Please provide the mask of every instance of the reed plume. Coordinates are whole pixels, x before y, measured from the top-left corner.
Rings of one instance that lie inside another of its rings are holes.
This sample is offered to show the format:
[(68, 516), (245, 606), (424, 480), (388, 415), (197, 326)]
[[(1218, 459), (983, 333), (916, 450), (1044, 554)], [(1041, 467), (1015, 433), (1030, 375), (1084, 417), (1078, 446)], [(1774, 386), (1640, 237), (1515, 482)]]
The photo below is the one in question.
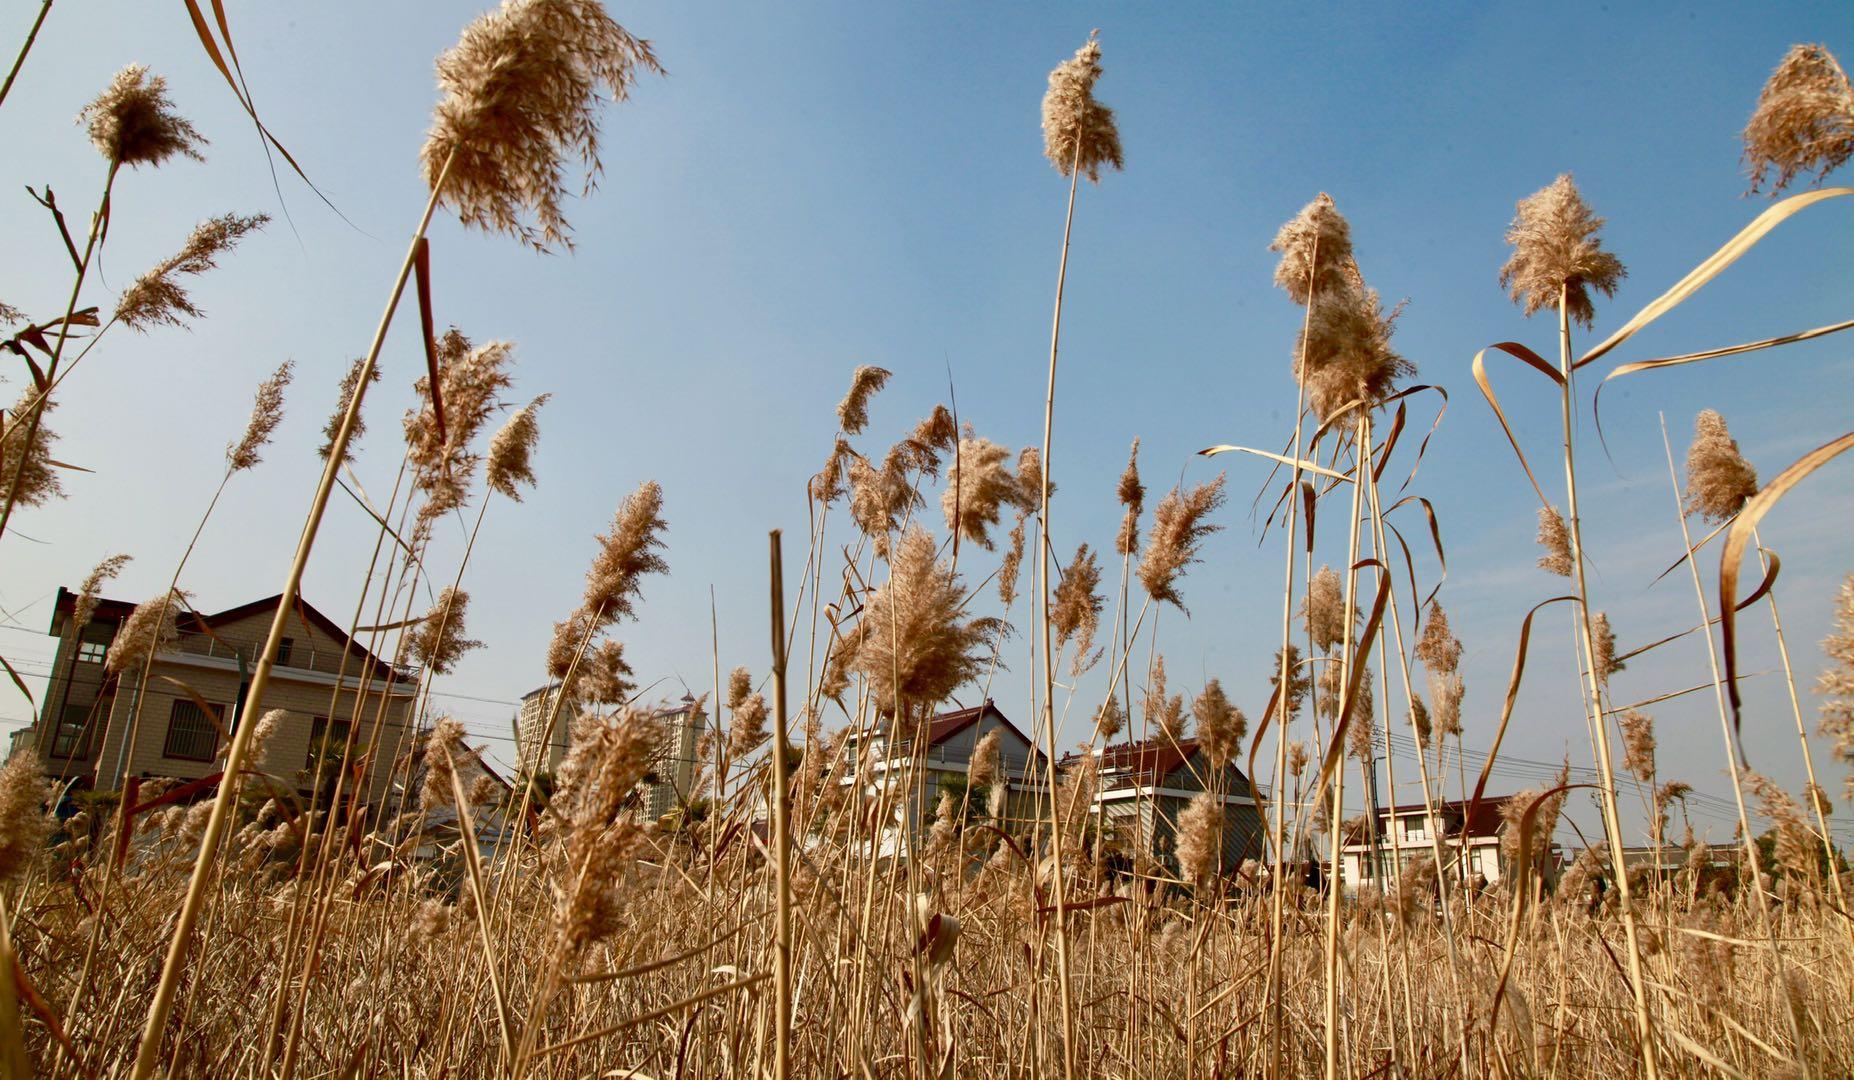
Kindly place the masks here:
[(1092, 652), (1100, 615), (1105, 598), (1097, 592), (1102, 572), (1095, 554), (1085, 542), (1078, 549), (1071, 563), (1063, 572), (1054, 592), (1054, 602), (1050, 612), (1051, 627), (1055, 635), (1055, 649), (1058, 654), (1072, 640), (1076, 641), (1075, 667), (1079, 670)]
[(154, 598), (138, 604), (127, 618), (105, 654), (105, 669), (112, 674), (119, 674), (145, 664), (159, 651), (178, 641), (177, 616), (187, 594), (173, 588), (167, 596)]
[(261, 462), (260, 451), (267, 444), (283, 417), (284, 391), (292, 380), (294, 367), (292, 360), (286, 360), (271, 377), (260, 384), (246, 430), (238, 441), (228, 446), (226, 455), (229, 469), (234, 472), (250, 469)]
[(1623, 669), (1625, 665), (1616, 659), (1615, 636), (1605, 612), (1598, 612), (1591, 624), (1591, 632), (1594, 668), (1599, 683), (1606, 685), (1613, 674)]
[(850, 389), (836, 408), (842, 433), (852, 435), (862, 433), (868, 422), (868, 403), (886, 384), (893, 372), (873, 365), (861, 365), (855, 369)]
[(6, 882), (32, 861), (44, 846), (51, 833), (52, 821), (44, 811), (49, 790), (40, 757), (35, 753), (15, 753), (0, 768), (0, 882)]
[(767, 737), (765, 726), (769, 714), (764, 696), (753, 690), (751, 673), (744, 667), (737, 667), (730, 673), (726, 703), (732, 717), (729, 733), (729, 753), (735, 759), (742, 759), (764, 742)]
[(957, 458), (948, 472), (948, 486), (942, 497), (941, 503), (948, 527), (957, 531), (966, 539), (987, 550), (994, 546), (989, 534), (990, 527), (999, 524), (1002, 507), (1020, 505), (1021, 486), (1008, 468), (1009, 451), (1004, 447), (978, 436), (968, 435), (959, 440)]
[(577, 696), (587, 701), (612, 704), (625, 704), (636, 688), (632, 680), (633, 670), (623, 657), (623, 643), (613, 640), (606, 640), (588, 649), (582, 659), (574, 690)]
[(628, 99), (640, 72), (663, 72), (648, 42), (635, 37), (611, 19), (598, 0), (507, 0), (466, 27), (456, 46), (438, 58), (438, 86), (444, 92), (420, 155), (425, 179), (435, 190), (449, 163), (448, 177), (437, 198), (469, 226), (511, 235), (538, 250), (571, 246), (570, 227), (563, 214), (568, 156), (577, 157), (587, 174), (581, 194), (591, 193), (601, 169), (599, 105), (602, 95), (617, 103)]
[(964, 617), (964, 593), (957, 572), (935, 559), (936, 544), (925, 530), (915, 525), (904, 534), (891, 555), (891, 575), (869, 596), (862, 622), (862, 640), (854, 661), (856, 670), (867, 678), (882, 712), (897, 716), (905, 706), (923, 711), (946, 699), (960, 686), (979, 676), (991, 660), (990, 648), (1003, 629), (998, 619)]
[(1269, 682), (1272, 690), (1280, 695), (1281, 672), (1285, 666), (1289, 673), (1285, 700), (1278, 703), (1276, 717), (1292, 717), (1298, 714), (1311, 687), (1311, 677), (1305, 670), (1299, 647), (1290, 643), (1285, 648), (1285, 657), (1282, 649), (1277, 649), (1274, 654)]
[(590, 612), (602, 612), (600, 619), (602, 626), (635, 615), (635, 603), (641, 598), (642, 578), (653, 573), (668, 573), (669, 566), (659, 553), (665, 546), (661, 536), (668, 526), (662, 516), (662, 490), (655, 481), (646, 481), (622, 503), (615, 515), (610, 532), (599, 536), (600, 549), (588, 572), (583, 607)]
[(1634, 709), (1623, 710), (1618, 722), (1622, 733), (1625, 752), (1624, 767), (1651, 787), (1654, 782), (1656, 770), (1655, 760), (1656, 742), (1653, 717)]
[(482, 646), (482, 642), (464, 638), (464, 622), (470, 595), (463, 590), (448, 586), (442, 590), (433, 607), (410, 636), (411, 654), (434, 674), (449, 674), (464, 653)]
[(1569, 543), (1569, 535), (1564, 519), (1556, 507), (1544, 506), (1538, 510), (1539, 523), (1536, 541), (1544, 550), (1536, 565), (1550, 573), (1567, 578), (1572, 577), (1573, 567)]
[[(27, 506), (39, 506), (65, 495), (62, 483), (52, 462), (51, 449), (60, 437), (42, 422), (42, 418), (59, 404), (29, 385), (22, 392), (10, 414), (4, 441), (0, 443), (0, 482), (9, 490), (17, 488), (16, 504)], [(34, 414), (41, 418), (34, 439), (13, 438), (12, 428)]]
[(1337, 210), (1330, 196), (1323, 192), (1282, 225), (1269, 249), (1281, 254), (1273, 280), (1297, 305), (1306, 306), (1314, 295), (1348, 286), (1347, 270), (1352, 264), (1352, 247), (1348, 222)]
[(1164, 656), (1155, 659), (1146, 690), (1142, 700), (1142, 709), (1148, 727), (1157, 733), (1157, 737), (1171, 743), (1180, 742), (1186, 735), (1186, 718), (1182, 693), (1169, 694)]
[(1175, 852), (1182, 876), (1188, 881), (1203, 882), (1217, 875), (1217, 861), (1223, 823), (1223, 813), (1215, 796), (1207, 791), (1195, 796), (1178, 815), (1176, 830), (1177, 839)]
[(1097, 184), (1103, 164), (1118, 170), (1123, 168), (1123, 155), (1112, 109), (1095, 100), (1092, 90), (1102, 73), (1097, 32), (1074, 55), (1051, 71), (1042, 105), (1042, 122), (1046, 157), (1064, 178), (1078, 172)]
[(532, 463), (532, 456), (538, 441), (538, 411), (550, 398), (551, 394), (542, 394), (514, 413), (497, 432), (489, 444), (486, 469), (486, 482), (491, 489), (516, 502), (521, 502), (520, 485), (535, 487), (537, 482)]
[(1313, 645), (1323, 652), (1332, 650), (1346, 635), (1343, 589), (1338, 575), (1329, 565), (1323, 565), (1309, 583), (1307, 596), (1303, 600), (1302, 611)]
[(1140, 441), (1135, 437), (1130, 451), (1127, 465), (1117, 484), (1116, 496), (1124, 510), (1115, 543), (1115, 553), (1128, 558), (1137, 551), (1139, 542), (1138, 520), (1144, 505), (1145, 487), (1140, 478), (1137, 461)]
[(565, 887), (557, 887), (556, 929), (569, 956), (590, 943), (609, 937), (623, 927), (627, 910), (627, 887), (646, 836), (633, 817), (625, 812), (638, 783), (643, 779), (663, 738), (663, 727), (638, 710), (627, 708), (611, 719), (590, 712), (574, 723), (571, 747), (560, 769), (558, 790), (548, 810), (562, 824), (565, 834), (564, 851), (571, 876)]
[(1138, 567), (1138, 574), (1143, 586), (1154, 601), (1171, 603), (1182, 611), (1187, 610), (1175, 586), (1184, 569), (1198, 560), (1198, 548), (1207, 537), (1223, 527), (1206, 520), (1225, 500), (1225, 475), (1219, 474), (1215, 479), (1184, 491), (1174, 487), (1156, 508), (1148, 545)]
[(446, 716), (439, 719), (424, 739), (423, 754), (424, 773), (419, 796), (419, 805), (428, 812), (453, 804), (455, 800), (450, 780), (454, 771), (453, 758), (464, 751), (464, 739), (467, 733), (462, 723), (452, 716)]
[(989, 789), (1000, 777), (1001, 755), (1001, 729), (994, 728), (981, 737), (974, 749), (967, 778), (970, 789)]
[(145, 164), (157, 167), (176, 154), (204, 162), (200, 149), (208, 141), (176, 110), (168, 96), (165, 77), (150, 74), (144, 65), (132, 64), (119, 71), (105, 90), (79, 113), (78, 122), (85, 125), (95, 149), (112, 164), (138, 167)]
[(1789, 186), (1799, 175), (1814, 172), (1818, 181), (1854, 156), (1854, 87), (1834, 56), (1821, 44), (1798, 44), (1791, 47), (1767, 81), (1743, 133), (1743, 159), (1750, 177), (1749, 193), (1758, 193), (1768, 180), (1773, 197)]
[(80, 630), (92, 621), (99, 601), (99, 591), (104, 583), (117, 577), (121, 570), (133, 558), (126, 554), (117, 554), (105, 558), (94, 567), (81, 584), (78, 597), (74, 605), (72, 622), (74, 629)]
[(246, 235), (263, 227), (270, 220), (268, 214), (242, 215), (228, 213), (203, 222), (194, 229), (180, 251), (142, 275), (119, 298), (113, 318), (133, 330), (144, 332), (158, 325), (183, 326), (183, 318), (200, 318), (205, 313), (194, 303), (179, 279), (179, 275), (197, 276), (217, 267), (219, 258), (233, 249)]
[(1109, 696), (1097, 712), (1094, 724), (1097, 739), (1102, 744), (1110, 743), (1125, 727), (1126, 715), (1118, 697)]
[[(369, 368), (364, 358), (358, 358), (352, 361), (339, 386), (336, 407), (323, 429), (324, 441), (317, 454), (325, 461), (332, 455), (343, 420), (349, 410), (364, 374), (369, 384), (376, 383), (383, 377), (377, 367)], [(356, 412), (349, 439), (342, 449), (341, 465), (353, 461), (355, 444), (366, 429), (363, 412)]]
[(1516, 215), (1505, 237), (1515, 250), (1501, 270), (1498, 278), (1527, 317), (1559, 303), (1561, 287), (1569, 319), (1589, 328), (1594, 322), (1591, 288), (1611, 297), (1627, 270), (1618, 258), (1603, 250), (1597, 235), (1605, 220), (1594, 215), (1577, 188), (1570, 173), (1562, 174), (1550, 185), (1518, 202)]
[(1009, 535), (1010, 542), (998, 573), (998, 592), (1000, 604), (1006, 611), (1011, 607), (1017, 593), (1017, 586), (1024, 554), (1026, 513), (1020, 512)]
[[(1844, 579), (1837, 593), (1833, 631), (1821, 644), (1831, 663), (1819, 678), (1816, 690), (1827, 698), (1821, 707), (1820, 732), (1831, 740), (1834, 757), (1850, 770), (1854, 769), (1854, 573)], [(1844, 787), (1844, 797), (1854, 800), (1854, 772), (1850, 771)]]
[(1212, 768), (1220, 770), (1236, 759), (1247, 730), (1247, 717), (1230, 699), (1218, 679), (1212, 677), (1192, 704), (1192, 713), (1201, 746)]
[(1720, 523), (1734, 517), (1746, 501), (1758, 491), (1758, 480), (1755, 468), (1743, 457), (1722, 416), (1708, 408), (1697, 414), (1695, 421), (1695, 437), (1689, 448), (1686, 461), (1687, 478), (1686, 501), (1687, 511), (1709, 522)]

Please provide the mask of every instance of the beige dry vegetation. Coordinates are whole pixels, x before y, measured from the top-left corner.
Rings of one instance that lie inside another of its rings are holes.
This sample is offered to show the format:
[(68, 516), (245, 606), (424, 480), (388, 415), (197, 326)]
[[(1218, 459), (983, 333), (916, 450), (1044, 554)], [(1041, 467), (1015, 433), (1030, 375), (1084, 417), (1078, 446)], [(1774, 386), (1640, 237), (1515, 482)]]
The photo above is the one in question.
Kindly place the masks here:
[[(1759, 517), (1854, 437), (1845, 435), (1779, 473), (1764, 490), (1716, 412), (1699, 415), (1684, 488), (1667, 449), (1675, 513), (1729, 526), (1718, 586), (1725, 670), (1709, 671), (1741, 819), (1739, 871), (1692, 834), (1668, 836), (1692, 787), (1659, 775), (1653, 719), (1610, 698), (1610, 680), (1632, 656), (1588, 600), (1573, 431), (1577, 372), (1703, 285), (1685, 281), (1581, 358), (1571, 341), (1626, 273), (1568, 174), (1518, 204), (1499, 281), (1525, 312), (1557, 315), (1558, 363), (1511, 342), (1495, 348), (1555, 383), (1563, 409), (1563, 490), (1551, 495), (1507, 428), (1539, 508), (1539, 596), (1568, 591), (1523, 615), (1513, 693), (1536, 615), (1568, 617), (1597, 783), (1559, 778), (1501, 805), (1506, 876), (1491, 885), (1446, 859), (1442, 839), (1349, 897), (1308, 872), (1349, 836), (1347, 777), (1409, 731), (1424, 804), (1445, 798), (1444, 742), (1491, 744), (1485, 784), (1514, 703), (1465, 732), (1462, 649), (1435, 594), (1403, 596), (1385, 523), (1413, 498), (1381, 499), (1384, 464), (1421, 462), (1403, 430), (1414, 367), (1390, 346), (1394, 320), (1359, 273), (1352, 227), (1324, 193), (1279, 229), (1275, 281), (1305, 313), (1289, 357), (1299, 400), (1287, 454), (1215, 446), (1271, 460), (1285, 559), (1279, 646), (1268, 685), (1169, 686), (1155, 628), (1162, 606), (1179, 608), (1226, 497), (1226, 476), (1166, 491), (1149, 518), (1134, 445), (1116, 499), (1119, 581), (1087, 542), (1062, 566), (1049, 549), (1058, 343), (1078, 180), (1125, 164), (1112, 110), (1095, 99), (1103, 48), (1094, 36), (1051, 73), (1042, 111), (1046, 155), (1069, 183), (1041, 445), (1012, 454), (937, 406), (887, 450), (866, 443), (888, 370), (865, 364), (817, 438), (831, 442), (823, 471), (798, 483), (812, 502), (809, 533), (772, 564), (773, 668), (715, 668), (695, 793), (658, 818), (644, 815), (639, 784), (661, 768), (666, 727), (640, 701), (619, 633), (667, 562), (671, 494), (643, 481), (598, 538), (582, 595), (555, 625), (544, 668), (564, 685), (544, 723), (571, 743), (559, 769), (494, 776), (460, 721), (438, 717), (412, 745), (387, 742), (367, 696), (323, 736), (308, 785), (264, 771), (280, 712), (238, 727), (221, 755), (227, 779), (205, 800), (130, 809), (116, 792), (58, 791), (25, 753), (0, 769), (0, 973), (0, 1059), (0, 1074), (58, 1076), (1011, 1076), (1838, 1076), (1854, 1070), (1854, 927), (1799, 695), (1791, 699), (1809, 784), (1801, 799), (1744, 763), (1736, 714), (1732, 636), (1754, 632), (1731, 593)], [(370, 350), (345, 371), (319, 453), (326, 466), (284, 594), (296, 597), (320, 519), (357, 445), (384, 338), (438, 208), (536, 247), (565, 246), (568, 166), (598, 174), (600, 96), (622, 102), (658, 60), (594, 0), (504, 0), (438, 61), (442, 99), (421, 157), (430, 195)], [(455, 328), (430, 340), (398, 468), (349, 628), (375, 654), (419, 660), (418, 706), (467, 649), (465, 571), (493, 494), (515, 504), (532, 484), (544, 394), (514, 409), (510, 343), (474, 344)], [(148, 331), (202, 315), (173, 275), (207, 273), (264, 217), (221, 215), (125, 293), (107, 324), (81, 303), (102, 230), (98, 209), (62, 316), (13, 332), (35, 383), (1, 430), (10, 516), (61, 495), (42, 418), (69, 371), (114, 324)], [(1177, 815), (1175, 840), (1149, 849), (1093, 813), (1109, 744), (1123, 733), (1181, 744), (1194, 724), (1207, 758), (1268, 786), (1266, 841), (1229, 866), (1215, 779)], [(1848, 80), (1825, 49), (1799, 46), (1776, 73), (1746, 134), (1755, 187), (1847, 160)], [(1009, 790), (997, 731), (979, 741), (964, 788), (927, 790), (925, 724), (950, 702), (984, 689), (1023, 637), (1032, 649), (1032, 784)], [(128, 67), (83, 115), (108, 168), (100, 209), (123, 164), (157, 166), (204, 143), (144, 68)], [(1847, 580), (1819, 686), (1832, 758), (1854, 765), (1854, 578)], [(187, 605), (183, 555), (167, 590), (136, 608), (107, 654), (111, 673), (142, 682)], [(194, 540), (235, 475), (258, 467), (285, 408), (288, 362), (264, 383)], [(1623, 867), (1615, 757), (1642, 787), (1656, 865)], [(1603, 823), (1560, 877), (1546, 857), (1573, 789), (1601, 796)], [(477, 502), (468, 544), (456, 567), (432, 565), (431, 525)], [(867, 784), (876, 735), (907, 748), (896, 784)], [(78, 624), (129, 556), (115, 555), (84, 581)], [(1023, 635), (1010, 619), (1027, 550), (1036, 578)], [(1072, 710), (1093, 730), (1081, 748), (1057, 746), (1057, 719)], [(254, 659), (253, 697), (261, 698), (285, 623)], [(1757, 595), (1796, 687), (1773, 588)], [(1762, 231), (1844, 188), (1775, 204)], [(1069, 675), (1105, 672), (1104, 697), (1055, 679), (1065, 656)], [(1609, 378), (1709, 358), (1714, 353), (1619, 366)], [(363, 803), (371, 766), (392, 776), (383, 803)], [(1774, 827), (1760, 853), (1745, 794)], [(1504, 428), (1482, 352), (1472, 370)], [(1304, 540), (1317, 507), (1328, 566)], [(72, 327), (95, 329), (74, 359), (64, 353)], [(1684, 561), (1707, 612), (1698, 554)], [(1267, 700), (1253, 724), (1236, 700)], [(993, 576), (1003, 613), (984, 614)]]

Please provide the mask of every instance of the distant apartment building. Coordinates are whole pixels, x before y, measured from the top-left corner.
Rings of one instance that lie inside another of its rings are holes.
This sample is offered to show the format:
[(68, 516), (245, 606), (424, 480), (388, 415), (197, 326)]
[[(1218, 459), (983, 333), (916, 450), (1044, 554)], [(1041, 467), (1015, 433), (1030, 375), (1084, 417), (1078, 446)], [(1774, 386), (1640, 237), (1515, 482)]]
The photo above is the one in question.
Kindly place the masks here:
[[(1214, 769), (1196, 739), (1175, 740), (1154, 738), (1107, 746), (1099, 752), (1099, 778), (1094, 803), (1107, 849), (1132, 859), (1150, 859), (1174, 874), (1178, 872), (1175, 850), (1178, 816), (1194, 799), (1208, 791), (1221, 804), (1223, 825), (1220, 849), (1222, 871), (1233, 872), (1246, 859), (1259, 857), (1263, 849), (1263, 822), (1249, 780), (1233, 763)], [(1069, 755), (1059, 767), (1065, 769), (1078, 766), (1082, 755)]]
[(336, 759), (353, 725), (358, 727), (356, 757), (368, 761), (367, 799), (377, 803), (386, 793), (395, 756), (413, 744), (408, 715), (417, 688), (417, 671), (392, 666), (354, 642), (338, 625), (300, 598), (291, 612), (263, 702), (244, 702), (257, 653), (265, 643), (281, 597), (274, 596), (211, 614), (183, 612), (176, 617), (179, 639), (155, 655), (144, 678), (140, 667), (113, 675), (104, 670), (105, 653), (135, 605), (101, 598), (90, 622), (79, 631), (75, 627), (76, 594), (59, 588), (48, 633), (59, 638), (52, 673), (34, 725), (14, 735), (14, 750), (39, 754), (49, 776), (104, 790), (118, 789), (127, 777), (205, 778), (220, 771), (229, 734), (274, 708), (287, 711), (283, 726), (270, 740), (258, 768), (307, 793), (320, 764), (332, 776), (334, 760), (320, 760), (325, 740)]
[[(640, 813), (654, 819), (669, 814), (694, 796), (700, 761), (699, 749), (707, 718), (694, 697), (686, 694), (681, 701), (656, 708), (648, 715), (663, 727), (663, 738), (640, 790)], [(523, 694), (515, 721), (521, 772), (556, 773), (569, 750), (572, 719), (579, 713), (579, 703), (571, 698), (560, 701), (561, 684), (552, 683)]]

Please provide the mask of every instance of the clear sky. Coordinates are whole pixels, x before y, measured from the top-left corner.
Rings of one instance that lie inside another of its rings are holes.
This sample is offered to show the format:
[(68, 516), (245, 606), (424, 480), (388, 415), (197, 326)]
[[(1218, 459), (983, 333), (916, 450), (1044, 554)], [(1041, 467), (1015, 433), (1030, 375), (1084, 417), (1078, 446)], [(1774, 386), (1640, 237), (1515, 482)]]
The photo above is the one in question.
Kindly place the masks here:
[[(638, 3), (613, 8), (620, 22), (653, 42), (670, 73), (606, 116), (602, 190), (569, 206), (578, 253), (544, 257), (441, 218), (432, 228), (437, 316), (476, 338), (517, 342), (519, 395), (556, 394), (543, 414), (538, 488), (523, 505), (493, 504), (466, 579), (477, 651), (437, 695), (506, 759), (513, 701), (538, 684), (550, 626), (576, 603), (595, 534), (641, 480), (663, 483), (672, 576), (648, 581), (640, 620), (621, 629), (632, 665), (664, 695), (710, 686), (709, 587), (718, 597), (722, 665), (765, 669), (765, 530), (806, 535), (804, 483), (830, 450), (835, 404), (859, 362), (895, 371), (861, 446), (875, 456), (955, 387), (961, 418), (1013, 448), (1038, 441), (1065, 183), (1042, 157), (1038, 110), (1046, 73), (1100, 26), (1107, 70), (1097, 94), (1117, 111), (1128, 167), (1080, 193), (1071, 258), (1053, 460), (1055, 545), (1112, 547), (1115, 478), (1136, 435), (1149, 486), (1230, 473), (1231, 503), (1182, 589), (1191, 617), (1167, 610), (1157, 628), (1176, 688), (1218, 675), (1252, 717), (1261, 713), (1279, 620), (1279, 545), (1248, 511), (1266, 470), (1250, 461), (1193, 457), (1210, 443), (1282, 444), (1292, 427), (1290, 352), (1301, 311), (1270, 285), (1275, 228), (1323, 189), (1350, 219), (1363, 273), (1389, 299), (1409, 299), (1396, 342), (1452, 403), (1413, 487), (1436, 504), (1450, 560), (1442, 598), (1465, 645), (1469, 750), (1489, 743), (1525, 610), (1562, 586), (1534, 566), (1534, 500), (1468, 370), (1477, 348), (1516, 338), (1551, 356), (1554, 325), (1523, 318), (1495, 282), (1514, 201), (1572, 170), (1631, 274), (1598, 318), (1605, 334), (1725, 241), (1763, 206), (1744, 197), (1737, 136), (1765, 77), (1790, 43), (1815, 40), (1854, 60), (1854, 14), (1845, 4), (1459, 5), (710, 5)], [(286, 420), (259, 470), (236, 478), (182, 584), (210, 611), (277, 591), (320, 465), (313, 453), (347, 360), (364, 349), (424, 194), (416, 159), (435, 96), (430, 62), (481, 9), (476, 3), (228, 5), (258, 108), (352, 225), (285, 173), (280, 201), (262, 150), (176, 4), (56, 5), (0, 119), (0, 299), (47, 319), (69, 289), (59, 241), (20, 185), (50, 183), (79, 228), (104, 170), (73, 117), (121, 65), (139, 60), (169, 78), (175, 102), (212, 141), (207, 159), (124, 175), (93, 301), (104, 304), (209, 214), (266, 210), (279, 218), (194, 290), (208, 315), (189, 331), (113, 332), (65, 387), (56, 456), (97, 471), (65, 476), (68, 500), (20, 515), (0, 545), (0, 650), (39, 688), (51, 655), (49, 597), (113, 551), (136, 556), (110, 594), (137, 601), (161, 589), (205, 505), (258, 381), (286, 357), (299, 365)], [(1583, 494), (1594, 603), (1610, 613), (1624, 650), (1698, 621), (1689, 579), (1651, 580), (1680, 550), (1656, 414), (1683, 455), (1695, 410), (1718, 407), (1764, 478), (1848, 428), (1854, 338), (1836, 338), (1618, 383), (1604, 398), (1607, 461), (1583, 411)], [(1854, 198), (1822, 204), (1785, 226), (1689, 304), (1595, 367), (1752, 339), (1849, 318)], [(1822, 471), (1768, 519), (1764, 537), (1785, 559), (1779, 593), (1811, 728), (1834, 587), (1849, 570), (1854, 460)], [(1562, 616), (1544, 621), (1493, 792), (1535, 783), (1565, 753), (1589, 766)], [(1656, 706), (1664, 775), (1730, 800), (1710, 690)], [(391, 335), (357, 468), (382, 499), (398, 462), (396, 420), (424, 363), (410, 316)], [(333, 510), (306, 580), (305, 597), (340, 621), (351, 614), (372, 536), (362, 512), (345, 502)], [(1747, 682), (1746, 741), (1753, 763), (1800, 791), (1794, 721), (1778, 674)], [(1513, 365), (1494, 375), (1522, 437), (1556, 492), (1556, 394)], [(1618, 702), (1642, 700), (1708, 679), (1699, 641), (1691, 637), (1632, 663), (1615, 681)], [(993, 692), (1008, 715), (1026, 720), (1030, 664), (1020, 635)], [(1763, 611), (1747, 617), (1746, 671), (1778, 667)], [(1699, 800), (1694, 825), (1729, 840), (1730, 803)], [(0, 41), (18, 40), (37, 4), (0, 13)], [(462, 528), (443, 529), (433, 564), (454, 569)], [(18, 695), (0, 708), (7, 729), (30, 718)], [(1818, 745), (1817, 765), (1836, 796), (1842, 774)], [(1588, 833), (1598, 817), (1578, 799), (1570, 813)], [(1085, 737), (1079, 703), (1062, 737)], [(1336, 529), (1320, 558), (1344, 559)]]

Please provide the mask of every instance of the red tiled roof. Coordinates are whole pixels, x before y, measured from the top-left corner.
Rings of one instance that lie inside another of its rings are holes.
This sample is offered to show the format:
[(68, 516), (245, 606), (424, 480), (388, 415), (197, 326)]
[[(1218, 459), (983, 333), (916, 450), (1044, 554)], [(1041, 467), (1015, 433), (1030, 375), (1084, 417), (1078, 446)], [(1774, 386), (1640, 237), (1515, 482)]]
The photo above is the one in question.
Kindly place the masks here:
[[(1131, 742), (1109, 745), (1102, 750), (1101, 768), (1103, 772), (1125, 770), (1146, 778), (1146, 782), (1156, 783), (1181, 768), (1198, 751), (1199, 743), (1195, 738), (1174, 742), (1168, 739), (1153, 738), (1140, 742)], [(1066, 765), (1078, 760), (1079, 755), (1071, 754), (1064, 757), (1061, 764)]]
[[(1466, 817), (1469, 810), (1473, 810), (1472, 819), (1463, 821), (1463, 831), (1472, 836), (1488, 836), (1496, 834), (1504, 824), (1504, 809), (1514, 796), (1484, 796), (1476, 806), (1471, 800), (1451, 800), (1435, 804), (1436, 812), (1445, 819), (1454, 816)], [(1380, 815), (1405, 815), (1422, 813), (1426, 809), (1421, 802), (1380, 809)]]
[[(990, 698), (977, 706), (938, 714), (929, 720), (926, 734), (928, 746), (937, 745), (965, 730), (981, 720), (987, 712), (991, 713), (1002, 726), (1014, 734), (1027, 745), (1034, 747), (1034, 741), (1007, 719)], [(879, 725), (879, 730), (887, 731), (890, 723), (885, 719)]]

